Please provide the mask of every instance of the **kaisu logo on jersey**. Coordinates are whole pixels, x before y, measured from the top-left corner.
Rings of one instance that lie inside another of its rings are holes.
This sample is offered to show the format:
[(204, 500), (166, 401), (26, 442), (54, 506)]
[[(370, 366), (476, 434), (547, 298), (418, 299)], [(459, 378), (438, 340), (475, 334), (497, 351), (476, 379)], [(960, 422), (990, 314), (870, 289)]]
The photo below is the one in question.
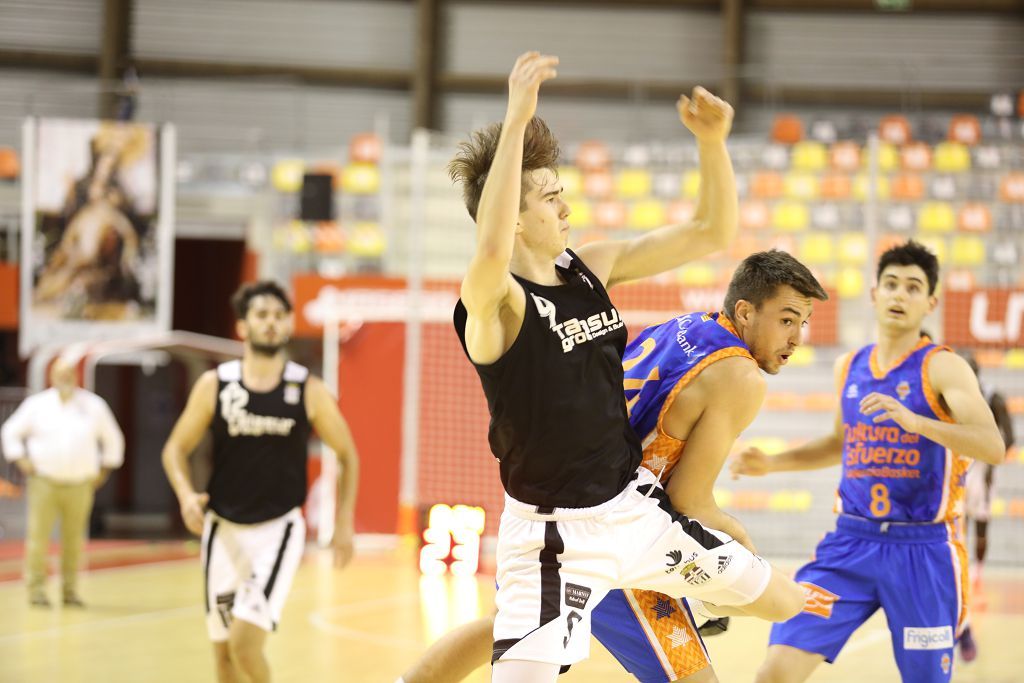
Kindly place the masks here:
[(285, 436), (289, 435), (296, 421), (291, 418), (284, 418), (252, 414), (246, 410), (249, 400), (249, 393), (237, 382), (231, 382), (222, 389), (219, 395), (221, 407), (221, 415), (227, 424), (228, 434), (232, 436), (255, 436), (272, 435)]
[(556, 322), (556, 307), (551, 301), (531, 293), (539, 315), (548, 319), (549, 328), (559, 336), (564, 353), (572, 351), (577, 345), (582, 344), (621, 328), (625, 325), (615, 308), (590, 316), (584, 320), (573, 318), (560, 323)]

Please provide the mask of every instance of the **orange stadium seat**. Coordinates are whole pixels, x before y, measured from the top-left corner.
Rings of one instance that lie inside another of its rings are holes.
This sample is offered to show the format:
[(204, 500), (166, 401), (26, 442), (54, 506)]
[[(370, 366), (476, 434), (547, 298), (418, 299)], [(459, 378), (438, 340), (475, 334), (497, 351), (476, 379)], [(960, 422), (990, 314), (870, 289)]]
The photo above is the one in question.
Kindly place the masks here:
[(811, 200), (818, 198), (820, 190), (820, 184), (818, 176), (805, 172), (796, 172), (787, 174), (784, 178), (784, 194), (788, 199)]
[(587, 197), (595, 199), (605, 199), (612, 195), (614, 187), (614, 181), (610, 172), (604, 169), (591, 171), (583, 173), (583, 192)]
[(635, 199), (650, 196), (652, 187), (652, 178), (650, 173), (647, 169), (633, 168), (629, 168), (618, 172), (615, 179), (615, 185), (616, 195), (621, 199)]
[(16, 180), (20, 174), (20, 161), (17, 152), (13, 148), (5, 147), (0, 147), (0, 180)]
[(676, 224), (687, 223), (693, 218), (696, 206), (692, 201), (684, 200), (676, 200), (669, 204), (666, 211), (666, 223)]
[(775, 117), (771, 131), (771, 140), (776, 143), (791, 145), (800, 142), (804, 136), (803, 124), (801, 120), (798, 116), (789, 114), (780, 114)]
[(1000, 182), (999, 195), (1000, 199), (1006, 202), (1024, 202), (1024, 172), (1011, 172), (1003, 176)]
[(341, 186), (344, 191), (353, 194), (376, 194), (380, 188), (380, 171), (377, 165), (365, 162), (357, 162), (348, 165), (342, 170), (341, 179)]
[(342, 185), (342, 175), (343, 167), (335, 161), (321, 161), (308, 165), (307, 172), (311, 173), (327, 175), (331, 176), (332, 180), (332, 187), (335, 189), (341, 189)]
[(910, 201), (917, 201), (923, 199), (925, 194), (925, 185), (921, 176), (913, 173), (904, 173), (893, 176), (891, 183), (891, 196), (893, 200)]
[(615, 229), (624, 227), (627, 215), (626, 207), (622, 202), (613, 200), (607, 200), (597, 203), (594, 209), (594, 226), (605, 229)]
[(977, 267), (983, 265), (986, 261), (986, 252), (985, 241), (980, 237), (973, 235), (958, 235), (953, 238), (950, 251), (951, 255), (951, 263), (956, 266), (967, 267)]
[(958, 227), (960, 231), (969, 232), (986, 233), (991, 232), (993, 225), (992, 213), (988, 205), (983, 203), (975, 202), (971, 202), (963, 205), (958, 214)]
[(956, 142), (951, 142), (947, 141), (936, 146), (934, 153), (934, 166), (936, 171), (954, 173), (969, 171), (971, 167), (971, 160), (969, 151), (966, 145)]
[(786, 201), (777, 203), (772, 212), (772, 223), (777, 231), (788, 232), (794, 232), (806, 230), (809, 225), (809, 208), (804, 204), (793, 201)]
[(345, 247), (345, 237), (343, 232), (336, 223), (330, 222), (324, 222), (315, 227), (313, 233), (314, 247), (316, 252), (321, 253), (338, 253), (344, 251)]
[(822, 177), (820, 183), (820, 194), (824, 199), (844, 200), (850, 198), (852, 191), (852, 182), (850, 176), (843, 173), (833, 172), (827, 172)]
[(770, 223), (770, 214), (767, 206), (764, 202), (756, 201), (745, 201), (741, 203), (739, 211), (739, 219), (740, 225), (743, 229), (752, 230), (760, 230), (768, 227)]
[(955, 213), (952, 205), (946, 202), (932, 201), (923, 204), (918, 215), (918, 228), (921, 232), (932, 233), (942, 233), (954, 231), (956, 223)]
[(879, 123), (878, 132), (880, 139), (886, 142), (896, 145), (902, 145), (911, 141), (912, 137), (910, 124), (907, 118), (901, 115), (890, 115), (882, 118)]
[(982, 133), (980, 122), (976, 116), (967, 114), (953, 116), (950, 121), (947, 136), (948, 140), (971, 146), (978, 144), (980, 142)]
[(578, 168), (571, 166), (559, 166), (557, 170), (559, 180), (563, 189), (563, 196), (566, 198), (578, 198), (583, 192), (583, 179), (582, 174)]
[(628, 217), (628, 223), (631, 228), (643, 230), (647, 230), (659, 227), (666, 223), (666, 212), (664, 204), (657, 200), (650, 199), (634, 202), (629, 210)]
[(794, 145), (792, 150), (791, 163), (792, 167), (797, 170), (818, 171), (824, 169), (828, 162), (828, 154), (826, 146), (820, 142), (814, 141), (803, 141)]
[(843, 141), (832, 145), (830, 152), (830, 159), (832, 167), (837, 170), (850, 172), (855, 171), (861, 167), (861, 147), (857, 143), (849, 141)]
[(770, 171), (762, 171), (754, 174), (750, 187), (750, 193), (751, 197), (759, 199), (776, 199), (782, 196), (784, 189), (784, 184), (782, 176), (778, 173)]
[(927, 144), (919, 142), (912, 142), (902, 147), (900, 151), (900, 157), (902, 168), (907, 171), (915, 171), (920, 172), (927, 171), (931, 165), (932, 157), (932, 150)]
[(376, 164), (379, 163), (382, 152), (382, 143), (379, 137), (374, 133), (367, 132), (354, 135), (349, 142), (349, 160), (352, 162), (360, 162)]
[(598, 141), (587, 141), (580, 144), (577, 150), (575, 162), (578, 167), (585, 172), (596, 171), (605, 171), (609, 169), (611, 165), (611, 154), (609, 148), (604, 142)]

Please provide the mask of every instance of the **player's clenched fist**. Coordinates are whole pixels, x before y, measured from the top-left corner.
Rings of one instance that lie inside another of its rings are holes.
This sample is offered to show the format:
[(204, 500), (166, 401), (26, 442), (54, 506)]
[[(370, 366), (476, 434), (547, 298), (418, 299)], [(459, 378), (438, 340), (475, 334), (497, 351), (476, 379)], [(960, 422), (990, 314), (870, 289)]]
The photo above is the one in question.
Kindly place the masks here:
[(733, 109), (728, 103), (714, 95), (702, 87), (699, 86), (693, 89), (691, 98), (682, 94), (677, 102), (677, 110), (683, 124), (697, 137), (698, 141), (707, 143), (724, 141), (730, 132), (734, 114)]
[(509, 96), (508, 115), (518, 122), (527, 122), (533, 117), (537, 106), (538, 91), (542, 83), (553, 78), (557, 75), (555, 67), (559, 61), (557, 56), (543, 55), (537, 52), (527, 52), (518, 58), (509, 77)]
[(733, 457), (730, 462), (729, 467), (732, 479), (738, 479), (741, 475), (756, 476), (762, 476), (766, 474), (768, 469), (768, 456), (762, 451), (755, 447), (748, 447)]

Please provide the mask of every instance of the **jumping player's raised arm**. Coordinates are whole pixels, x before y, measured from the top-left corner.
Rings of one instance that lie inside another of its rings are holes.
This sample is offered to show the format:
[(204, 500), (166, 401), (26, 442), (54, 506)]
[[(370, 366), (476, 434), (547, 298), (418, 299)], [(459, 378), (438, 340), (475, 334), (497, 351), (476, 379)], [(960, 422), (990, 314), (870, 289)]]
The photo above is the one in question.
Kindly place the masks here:
[[(819, 469), (840, 464), (842, 457), (844, 434), (841, 410), (837, 409), (832, 432), (822, 437), (810, 441), (805, 444), (770, 457), (756, 447), (749, 447), (735, 456), (730, 463), (730, 471), (733, 479), (737, 479), (740, 475), (759, 476), (773, 472), (797, 471)], [(851, 354), (841, 355), (836, 361), (834, 367), (834, 375), (837, 393), (842, 391), (845, 380), (845, 373)]]
[(205, 493), (197, 493), (192, 484), (188, 463), (189, 458), (210, 426), (216, 407), (216, 397), (218, 382), (216, 370), (210, 370), (203, 373), (193, 386), (184, 410), (175, 424), (162, 452), (162, 461), (165, 472), (179, 502), (182, 518), (189, 531), (198, 535), (202, 534), (204, 509), (210, 497)]
[(1005, 455), (1005, 447), (992, 412), (980, 390), (976, 376), (966, 360), (949, 351), (937, 351), (928, 365), (929, 380), (935, 392), (948, 407), (952, 421), (931, 419), (911, 411), (894, 397), (874, 392), (865, 396), (860, 405), (862, 413), (873, 415), (875, 424), (892, 418), (905, 432), (921, 435), (957, 453), (994, 465), (1002, 463)]
[[(713, 486), (738, 436), (747, 428), (759, 411), (765, 397), (766, 383), (756, 365), (745, 358), (737, 357), (724, 359), (707, 367), (703, 372), (702, 387), (707, 393), (704, 410), (686, 441), (686, 448), (671, 475), (666, 488), (674, 507), (689, 517), (699, 519), (702, 524), (725, 532), (752, 551), (756, 552), (752, 541), (740, 522), (720, 509), (713, 496)], [(671, 419), (672, 409), (681, 409), (680, 400), (670, 407), (667, 419)]]
[(696, 87), (690, 99), (683, 94), (676, 103), (680, 120), (697, 137), (700, 159), (700, 190), (694, 217), (686, 223), (665, 226), (635, 239), (597, 242), (582, 246), (577, 251), (579, 256), (607, 287), (626, 281), (645, 277), (669, 270), (726, 248), (736, 236), (738, 227), (738, 200), (734, 173), (725, 142), (730, 130), (734, 113), (730, 105), (701, 87)]
[(334, 537), (331, 542), (334, 549), (336, 566), (345, 567), (353, 557), (354, 517), (359, 475), (359, 460), (349, 427), (339, 409), (336, 401), (320, 378), (311, 376), (307, 382), (306, 395), (306, 407), (310, 422), (323, 442), (333, 450), (340, 464), (340, 481), (338, 506)]
[(467, 311), (465, 338), (467, 351), (475, 363), (484, 364), (495, 362), (504, 352), (512, 341), (506, 339), (506, 328), (502, 323), (502, 309), (510, 306), (517, 321), (521, 323), (526, 295), (511, 276), (510, 269), (521, 199), (523, 152), (526, 130), (536, 110), (540, 84), (556, 76), (557, 57), (528, 52), (518, 58), (509, 78), (509, 101), (494, 159), (487, 173), (475, 218), (477, 226), (476, 250), (461, 286), (461, 299)]

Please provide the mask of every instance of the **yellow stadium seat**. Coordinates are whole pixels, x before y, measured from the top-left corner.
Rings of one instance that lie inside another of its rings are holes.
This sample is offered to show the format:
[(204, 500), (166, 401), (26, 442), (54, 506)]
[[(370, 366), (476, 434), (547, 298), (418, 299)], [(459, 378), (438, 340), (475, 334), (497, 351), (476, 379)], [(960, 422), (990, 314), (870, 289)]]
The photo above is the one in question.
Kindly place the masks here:
[(583, 185), (582, 174), (576, 167), (568, 166), (560, 166), (557, 170), (559, 180), (563, 189), (563, 196), (567, 199), (575, 198), (581, 196), (583, 191)]
[(351, 230), (348, 241), (348, 252), (359, 257), (373, 258), (381, 256), (385, 250), (386, 243), (378, 225), (374, 223), (357, 223)]
[[(878, 168), (883, 173), (895, 171), (899, 166), (900, 162), (900, 154), (898, 149), (895, 145), (883, 142), (880, 142), (878, 146)], [(870, 168), (871, 162), (871, 156), (867, 147), (861, 157), (862, 161), (862, 165), (864, 169)]]
[(944, 233), (953, 231), (956, 226), (956, 214), (951, 204), (944, 202), (927, 202), (922, 205), (918, 213), (918, 229), (923, 232), (934, 233)]
[(303, 182), (303, 175), (305, 171), (305, 165), (303, 161), (299, 159), (284, 159), (275, 163), (271, 172), (271, 182), (273, 187), (280, 192), (285, 193), (294, 193), (301, 189)]
[[(861, 201), (866, 201), (868, 198), (869, 176), (865, 173), (861, 173), (856, 176), (854, 180), (853, 194), (855, 198)], [(888, 199), (890, 195), (890, 181), (888, 177), (879, 174), (876, 184), (876, 199), (881, 200)]]
[(836, 285), (839, 296), (843, 299), (854, 299), (860, 297), (864, 290), (864, 280), (862, 270), (852, 267), (846, 267), (840, 271), (836, 280)]
[(780, 453), (788, 448), (788, 443), (784, 438), (766, 436), (764, 437), (757, 437), (750, 439), (746, 445), (752, 447), (758, 448), (768, 455), (774, 455)]
[(716, 269), (712, 265), (701, 262), (687, 264), (678, 271), (678, 279), (679, 283), (686, 286), (697, 287), (713, 286), (718, 283), (718, 274)]
[(808, 207), (804, 204), (796, 202), (780, 202), (774, 208), (772, 215), (772, 222), (776, 229), (780, 231), (791, 232), (801, 231), (807, 229), (809, 222), (809, 212)]
[(917, 238), (919, 242), (933, 252), (942, 266), (947, 262), (947, 245), (944, 237), (925, 235)]
[(833, 240), (831, 236), (827, 234), (817, 233), (810, 233), (802, 241), (800, 247), (800, 260), (806, 264), (811, 265), (822, 265), (832, 263), (835, 257)]
[(358, 162), (347, 165), (342, 171), (341, 184), (343, 191), (353, 194), (365, 195), (378, 193), (380, 186), (380, 171), (376, 165), (364, 162)]
[(936, 146), (934, 154), (934, 167), (936, 171), (943, 172), (965, 172), (971, 169), (971, 159), (969, 150), (967, 146), (957, 142), (943, 142)]
[(786, 197), (790, 199), (806, 200), (811, 200), (816, 199), (819, 195), (820, 190), (819, 188), (820, 184), (818, 176), (804, 172), (788, 173), (784, 179), (784, 192)]
[(840, 238), (837, 250), (839, 263), (846, 265), (859, 266), (864, 264), (868, 258), (868, 246), (866, 238), (863, 233), (845, 233)]
[(713, 490), (713, 496), (715, 501), (719, 508), (724, 510), (732, 506), (733, 495), (732, 491), (715, 487)]
[(633, 203), (629, 211), (629, 216), (628, 220), (629, 226), (635, 229), (647, 230), (659, 227), (666, 223), (666, 211), (663, 203), (656, 200), (641, 200)]
[(652, 178), (650, 172), (645, 169), (633, 168), (620, 171), (617, 175), (616, 180), (616, 192), (619, 199), (635, 199), (650, 196), (652, 187)]
[(699, 195), (700, 181), (700, 173), (696, 170), (692, 170), (685, 173), (683, 177), (683, 196), (687, 198), (695, 198)]
[(593, 224), (593, 215), (592, 206), (590, 202), (584, 199), (576, 199), (570, 203), (571, 212), (568, 219), (569, 224), (574, 228), (578, 227), (583, 228), (591, 227)]
[[(1003, 360), (1003, 365), (1006, 369), (1015, 370), (1024, 370), (1024, 349), (1016, 348), (1007, 351)], [(1024, 449), (1021, 450), (1022, 454), (1024, 454)]]
[(815, 171), (819, 171), (824, 169), (828, 163), (828, 151), (825, 145), (816, 141), (802, 141), (793, 146), (791, 158), (791, 167), (798, 170)]
[(294, 220), (289, 223), (287, 237), (288, 249), (294, 253), (308, 253), (313, 247), (313, 239), (309, 227), (301, 221)]
[(813, 347), (805, 345), (801, 345), (796, 348), (788, 361), (788, 365), (795, 367), (806, 367), (814, 364), (816, 358), (816, 354)]
[(986, 251), (985, 244), (982, 238), (971, 235), (959, 235), (953, 238), (951, 246), (951, 261), (954, 266), (975, 267), (983, 265), (986, 260)]

